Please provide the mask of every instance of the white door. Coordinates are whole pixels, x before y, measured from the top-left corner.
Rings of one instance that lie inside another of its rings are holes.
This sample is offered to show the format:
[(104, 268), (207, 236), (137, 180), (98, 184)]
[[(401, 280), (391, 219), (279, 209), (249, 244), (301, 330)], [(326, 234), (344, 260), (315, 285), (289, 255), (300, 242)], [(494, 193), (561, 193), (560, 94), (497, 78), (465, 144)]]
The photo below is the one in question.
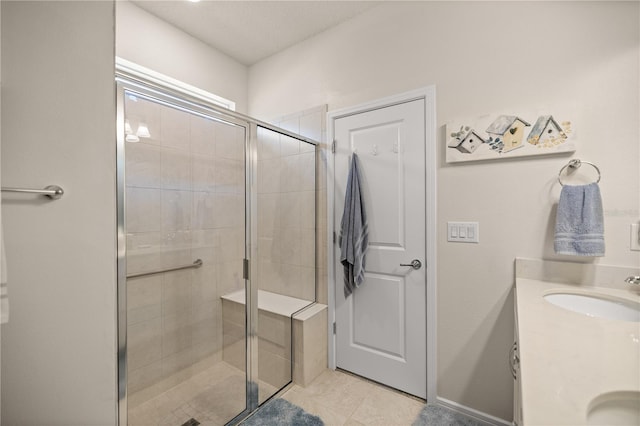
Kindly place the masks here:
[[(356, 151), (360, 161), (362, 191), (369, 225), (369, 247), (366, 259), (365, 282), (345, 299), (343, 287), (343, 268), (339, 260), (340, 248), (335, 246), (336, 362), (337, 367), (426, 399), (426, 345), (425, 184), (425, 100), (420, 99), (336, 119), (334, 124), (335, 154), (334, 223), (339, 227), (344, 206), (344, 197), (351, 153)], [(400, 264), (411, 264), (415, 259), (422, 264), (418, 269)]]

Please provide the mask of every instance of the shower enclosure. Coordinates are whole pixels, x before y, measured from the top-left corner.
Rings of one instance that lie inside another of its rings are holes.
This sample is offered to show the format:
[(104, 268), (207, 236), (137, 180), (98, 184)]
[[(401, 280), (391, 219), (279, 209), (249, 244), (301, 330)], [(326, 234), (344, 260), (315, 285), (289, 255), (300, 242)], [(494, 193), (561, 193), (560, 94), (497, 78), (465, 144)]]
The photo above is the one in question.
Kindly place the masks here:
[(119, 424), (183, 424), (191, 420), (213, 424), (237, 423), (292, 381), (292, 315), (316, 301), (315, 258), (315, 142), (217, 106), (195, 95), (167, 88), (125, 70), (118, 71), (118, 238)]

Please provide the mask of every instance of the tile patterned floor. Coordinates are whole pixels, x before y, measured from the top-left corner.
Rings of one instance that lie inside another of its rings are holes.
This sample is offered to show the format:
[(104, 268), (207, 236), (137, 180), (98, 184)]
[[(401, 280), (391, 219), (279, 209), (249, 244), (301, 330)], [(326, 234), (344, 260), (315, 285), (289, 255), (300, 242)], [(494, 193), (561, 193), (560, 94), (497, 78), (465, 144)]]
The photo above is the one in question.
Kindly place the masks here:
[[(387, 388), (342, 371), (326, 370), (306, 388), (294, 384), (280, 397), (321, 418), (327, 426), (379, 425), (383, 426), (402, 425), (411, 425), (425, 405), (424, 401)], [(192, 419), (196, 419), (202, 426), (221, 426), (244, 408), (244, 373), (225, 363), (221, 362), (164, 393), (129, 410), (129, 426), (180, 426)], [(261, 395), (269, 395), (276, 389), (261, 382)]]
[(326, 370), (306, 388), (294, 384), (282, 397), (292, 403), (299, 406), (309, 413), (319, 416), (327, 426), (378, 425), (382, 426), (403, 425), (411, 425), (425, 405), (424, 401), (393, 390), (339, 370)]

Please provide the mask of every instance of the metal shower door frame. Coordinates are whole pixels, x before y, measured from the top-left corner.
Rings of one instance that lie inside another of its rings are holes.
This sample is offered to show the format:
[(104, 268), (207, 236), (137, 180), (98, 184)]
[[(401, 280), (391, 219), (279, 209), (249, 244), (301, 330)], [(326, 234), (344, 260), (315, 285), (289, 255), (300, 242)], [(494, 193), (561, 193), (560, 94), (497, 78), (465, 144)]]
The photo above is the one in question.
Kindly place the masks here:
[(316, 146), (318, 142), (220, 106), (213, 101), (207, 102), (203, 98), (201, 93), (190, 94), (188, 89), (180, 90), (172, 86), (166, 86), (124, 67), (117, 67), (116, 74), (117, 136), (117, 174), (116, 178), (117, 200), (117, 331), (117, 376), (118, 424), (122, 426), (127, 425), (127, 341), (126, 266), (125, 169), (125, 127), (124, 104), (125, 91), (134, 92), (145, 98), (207, 118), (236, 125), (245, 128), (245, 271), (246, 371), (246, 409), (228, 423), (236, 424), (258, 408), (258, 336), (257, 332), (258, 310), (258, 284), (250, 278), (258, 276), (258, 262), (250, 261), (257, 258), (258, 236), (256, 231), (258, 224), (257, 200), (258, 126)]
[[(116, 78), (117, 94), (117, 256), (117, 296), (118, 316), (117, 320), (118, 340), (117, 344), (118, 386), (118, 425), (127, 425), (128, 392), (127, 387), (127, 332), (126, 261), (125, 172), (125, 133), (124, 126), (125, 118), (124, 103), (125, 93), (132, 93), (146, 99), (174, 108), (207, 118), (239, 126), (245, 129), (245, 246), (244, 255), (245, 259), (251, 259), (257, 239), (251, 232), (252, 225), (257, 222), (257, 212), (250, 207), (255, 204), (250, 186), (255, 174), (253, 160), (256, 149), (256, 125), (236, 114), (230, 114), (212, 105), (203, 105), (201, 101), (197, 101), (182, 93), (176, 93), (166, 88), (159, 87), (119, 73)], [(234, 425), (258, 407), (258, 397), (257, 386), (252, 385), (257, 379), (257, 357), (253, 355), (257, 348), (257, 289), (253, 288), (247, 276), (245, 276), (246, 304), (245, 315), (246, 327), (246, 393), (245, 409), (229, 422)]]

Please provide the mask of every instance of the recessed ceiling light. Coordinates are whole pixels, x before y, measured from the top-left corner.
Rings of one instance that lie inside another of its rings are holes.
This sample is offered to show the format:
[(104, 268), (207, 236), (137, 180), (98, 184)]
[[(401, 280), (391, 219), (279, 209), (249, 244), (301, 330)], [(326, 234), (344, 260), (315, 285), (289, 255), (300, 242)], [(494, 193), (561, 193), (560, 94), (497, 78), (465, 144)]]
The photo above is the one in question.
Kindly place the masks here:
[(200, 0), (187, 0), (190, 2), (195, 3), (200, 2)]

